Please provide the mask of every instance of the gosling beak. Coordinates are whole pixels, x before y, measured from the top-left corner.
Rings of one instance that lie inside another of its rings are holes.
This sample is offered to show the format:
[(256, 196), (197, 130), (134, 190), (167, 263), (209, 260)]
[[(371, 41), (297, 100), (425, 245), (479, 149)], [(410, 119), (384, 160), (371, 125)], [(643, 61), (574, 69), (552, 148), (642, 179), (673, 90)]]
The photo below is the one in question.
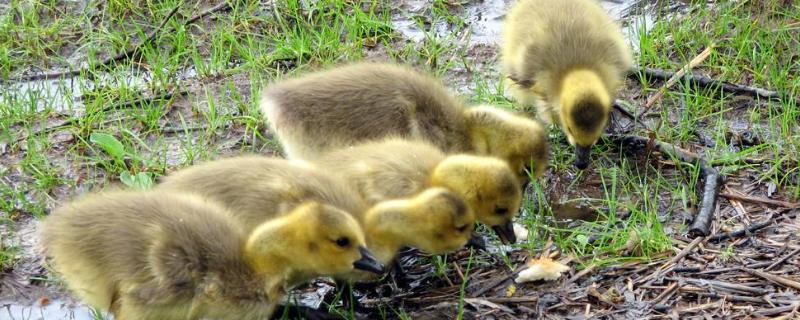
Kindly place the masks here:
[(359, 251), (361, 255), (361, 258), (353, 263), (354, 268), (360, 270), (368, 271), (373, 273), (380, 274), (384, 273), (385, 268), (383, 264), (377, 260), (377, 258), (369, 251), (364, 247), (359, 247)]
[(486, 251), (486, 244), (484, 240), (480, 235), (475, 232), (473, 232), (470, 237), (465, 246), (469, 248), (474, 248), (475, 250)]
[(576, 159), (574, 164), (578, 169), (583, 170), (587, 168), (590, 162), (591, 146), (584, 146), (576, 145), (575, 147)]
[(494, 231), (499, 237), (501, 241), (505, 244), (511, 244), (516, 243), (517, 240), (514, 231), (512, 222), (509, 221), (501, 225), (497, 225), (492, 227)]

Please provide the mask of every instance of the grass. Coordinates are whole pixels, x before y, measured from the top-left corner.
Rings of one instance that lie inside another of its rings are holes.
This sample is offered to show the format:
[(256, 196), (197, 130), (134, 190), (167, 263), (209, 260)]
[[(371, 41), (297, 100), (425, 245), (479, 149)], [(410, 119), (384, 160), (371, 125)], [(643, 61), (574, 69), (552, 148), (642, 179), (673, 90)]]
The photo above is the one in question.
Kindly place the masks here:
[[(250, 0), (231, 1), (231, 10), (186, 26), (184, 22), (205, 8), (201, 3), (173, 0), (132, 2), (89, 0), (84, 8), (76, 2), (11, 0), (0, 13), (0, 80), (42, 70), (86, 68), (75, 80), (45, 81), (32, 84), (0, 82), (0, 205), (0, 222), (10, 227), (30, 216), (40, 218), (56, 205), (82, 191), (120, 183), (145, 189), (169, 170), (226, 154), (241, 152), (280, 154), (277, 143), (265, 134), (256, 98), (261, 87), (282, 77), (341, 62), (376, 57), (414, 64), (446, 79), (470, 103), (489, 103), (513, 109), (514, 103), (506, 97), (493, 56), (472, 52), (467, 32), (470, 18), (461, 5), (435, 0), (420, 13), (401, 12), (398, 17), (386, 2), (333, 0), (287, 1), (277, 7)], [(553, 145), (550, 173), (535, 184), (526, 201), (526, 214), (519, 220), (532, 231), (528, 241), (516, 246), (537, 251), (550, 239), (566, 254), (581, 257), (584, 264), (608, 265), (645, 260), (672, 248), (672, 235), (684, 232), (674, 223), (692, 215), (698, 201), (698, 169), (691, 166), (666, 164), (655, 159), (622, 158), (610, 149), (596, 146), (593, 170), (578, 173), (571, 165), (573, 154), (558, 130), (551, 130)], [(638, 64), (675, 71), (712, 43), (717, 47), (699, 70), (718, 79), (795, 93), (800, 84), (798, 55), (800, 8), (765, 0), (692, 6), (690, 14), (678, 16), (663, 12), (648, 33), (640, 32)], [(709, 144), (699, 151), (731, 176), (754, 170), (758, 182), (771, 185), (792, 200), (800, 199), (800, 137), (797, 126), (800, 109), (795, 103), (757, 101), (741, 108), (729, 94), (678, 83), (651, 112), (657, 139), (683, 146)], [(569, 194), (568, 203), (591, 206), (600, 220), (570, 224), (554, 223), (561, 212), (550, 204), (555, 194)], [(112, 64), (106, 71), (97, 63), (139, 45), (178, 6), (178, 13), (164, 25), (166, 29), (140, 48), (141, 55)], [(425, 37), (418, 43), (406, 40), (392, 19), (411, 19)], [(730, 132), (748, 130), (759, 137), (761, 142), (751, 146), (731, 147)], [(14, 269), (17, 248), (0, 247), (0, 268)], [(640, 81), (627, 90), (648, 96), (662, 84)], [(433, 257), (437, 277), (446, 276), (453, 266), (443, 257)], [(386, 309), (387, 316), (410, 317), (406, 310)], [(481, 266), (482, 255), (471, 257), (466, 270)], [(764, 159), (764, 164), (735, 164), (741, 159)], [(187, 89), (188, 95), (151, 99)], [(459, 310), (463, 311), (463, 285)], [(509, 267), (517, 267), (504, 255)], [(642, 127), (634, 132), (648, 134)]]

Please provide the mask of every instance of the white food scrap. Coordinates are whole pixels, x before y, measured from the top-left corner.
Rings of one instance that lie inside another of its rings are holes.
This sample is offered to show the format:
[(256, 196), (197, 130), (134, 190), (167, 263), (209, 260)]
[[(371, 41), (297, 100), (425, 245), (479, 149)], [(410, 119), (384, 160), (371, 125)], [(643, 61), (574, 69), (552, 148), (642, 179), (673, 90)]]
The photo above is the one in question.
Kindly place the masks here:
[(568, 271), (569, 267), (551, 259), (548, 257), (541, 257), (541, 258), (533, 260), (528, 264), (528, 268), (520, 272), (518, 276), (515, 280), (515, 282), (520, 283), (529, 282), (543, 279), (550, 281), (559, 279), (562, 273)]

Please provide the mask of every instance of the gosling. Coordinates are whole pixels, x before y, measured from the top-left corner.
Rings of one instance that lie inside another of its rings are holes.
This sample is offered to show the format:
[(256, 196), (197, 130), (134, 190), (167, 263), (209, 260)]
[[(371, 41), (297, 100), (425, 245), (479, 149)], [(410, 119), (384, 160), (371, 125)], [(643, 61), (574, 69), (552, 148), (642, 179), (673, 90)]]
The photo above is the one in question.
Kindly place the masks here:
[(325, 274), (337, 274), (358, 269), (381, 272), (383, 268), (365, 248), (364, 234), (355, 220), (341, 210), (314, 202), (301, 204), (282, 217), (260, 224), (251, 232), (246, 232), (232, 221), (222, 207), (192, 195), (157, 191), (137, 192), (116, 191), (90, 196), (59, 208), (42, 223), (42, 241), (56, 271), (61, 274), (68, 287), (88, 304), (111, 311), (116, 319), (267, 319), (285, 293), (286, 277), (296, 271)]
[(524, 185), (530, 177), (537, 178), (547, 167), (548, 145), (545, 130), (540, 123), (498, 108), (483, 106), (468, 108), (435, 78), (409, 67), (383, 63), (356, 63), (310, 74), (271, 85), (262, 94), (260, 106), (272, 131), (277, 136), (288, 158), (312, 160), (329, 151), (391, 136), (397, 136), (427, 140), (448, 153), (473, 153), (498, 157), (508, 162)]
[[(459, 196), (444, 188), (429, 188), (414, 196), (400, 199), (383, 201), (372, 207), (359, 218), (363, 223), (368, 246), (374, 253), (377, 261), (385, 265), (393, 264), (401, 248), (406, 247), (414, 247), (431, 254), (445, 254), (462, 248), (469, 240), (474, 227), (475, 217), (471, 209)], [(341, 279), (345, 279), (353, 281), (363, 281), (375, 279), (375, 275), (358, 270), (337, 276)]]
[[(346, 181), (335, 175), (327, 174), (315, 165), (295, 160), (288, 160), (257, 156), (243, 156), (208, 162), (177, 171), (167, 176), (157, 189), (196, 193), (225, 205), (245, 229), (281, 215), (285, 208), (291, 208), (298, 202), (314, 200), (335, 206), (354, 216), (368, 234), (366, 240), (370, 250), (380, 251), (379, 260), (390, 261), (399, 247), (412, 246), (426, 252), (437, 254), (455, 250), (463, 246), (469, 239), (469, 231), (465, 240), (461, 232), (452, 232), (469, 224), (470, 232), (476, 218), (472, 212), (461, 213), (460, 206), (467, 206), (459, 196), (447, 190), (417, 194), (410, 194), (401, 202), (397, 202), (392, 206), (379, 206), (370, 208), (351, 187)], [(312, 275), (302, 274), (292, 278), (305, 279)], [(429, 233), (425, 230), (439, 230)], [(389, 233), (385, 230), (397, 230)], [(409, 229), (417, 231), (408, 233)], [(292, 284), (300, 283), (293, 280)]]
[(517, 214), (521, 205), (522, 191), (513, 172), (505, 162), (497, 158), (462, 154), (446, 156), (439, 148), (428, 142), (398, 138), (388, 138), (380, 141), (362, 143), (353, 147), (332, 151), (322, 156), (313, 163), (325, 171), (337, 173), (346, 178), (366, 202), (371, 205), (383, 201), (411, 196), (431, 187), (441, 187), (452, 191), (465, 201), (475, 213), (477, 220), (493, 228), (504, 243), (516, 243), (512, 220)]
[(349, 213), (364, 212), (367, 208), (365, 202), (351, 190), (344, 180), (311, 167), (309, 163), (297, 160), (289, 160), (253, 155), (247, 155), (215, 160), (181, 169), (166, 176), (155, 188), (165, 190), (172, 190), (196, 193), (223, 204), (248, 231), (266, 220), (281, 216), (299, 204), (308, 201), (316, 201), (330, 205)]
[(574, 146), (576, 155), (575, 166), (581, 170), (589, 166), (591, 148), (601, 136), (606, 126), (616, 93), (623, 83), (626, 74), (633, 66), (631, 51), (625, 43), (619, 26), (595, 0), (519, 0), (509, 11), (503, 27), (503, 41), (501, 53), (501, 64), (507, 77), (511, 80), (510, 91), (518, 102), (530, 106), (540, 99), (543, 103), (537, 108), (540, 117), (560, 125), (570, 144)]

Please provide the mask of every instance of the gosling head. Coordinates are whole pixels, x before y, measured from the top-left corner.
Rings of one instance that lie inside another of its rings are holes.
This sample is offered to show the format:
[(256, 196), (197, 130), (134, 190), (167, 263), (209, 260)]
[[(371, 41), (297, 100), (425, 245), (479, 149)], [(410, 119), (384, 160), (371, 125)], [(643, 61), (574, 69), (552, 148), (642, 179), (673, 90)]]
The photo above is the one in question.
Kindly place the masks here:
[(268, 269), (270, 263), (276, 263), (269, 258), (279, 257), (288, 261), (288, 265), (296, 269), (324, 275), (330, 275), (351, 272), (355, 269), (378, 273), (383, 273), (384, 267), (367, 248), (363, 231), (357, 221), (349, 213), (332, 206), (310, 201), (298, 206), (285, 216), (263, 224), (255, 230), (248, 241), (246, 252), (258, 269)]
[(516, 176), (506, 162), (497, 158), (468, 155), (455, 155), (448, 157), (436, 166), (431, 176), (431, 185), (447, 188), (462, 197), (474, 212), (477, 220), (492, 227), (504, 243), (516, 243), (512, 221), (519, 211), (522, 197), (521, 187)]
[(373, 245), (376, 252), (385, 261), (389, 260), (401, 246), (410, 246), (432, 254), (444, 254), (461, 248), (468, 242), (474, 227), (475, 215), (465, 201), (457, 194), (445, 188), (433, 187), (425, 190), (414, 197), (380, 202), (367, 211), (365, 227), (368, 233), (370, 245), (381, 243), (385, 246), (385, 252)]
[(480, 154), (497, 157), (507, 161), (510, 167), (517, 176), (524, 189), (531, 178), (535, 179), (541, 176), (547, 167), (549, 150), (546, 130), (541, 122), (490, 106), (477, 106), (466, 110), (466, 115), (470, 128), (473, 148)]
[(559, 114), (561, 124), (569, 142), (575, 149), (576, 155), (575, 166), (582, 170), (587, 168), (590, 162), (591, 147), (599, 140), (607, 124), (612, 104), (612, 100), (609, 91), (595, 72), (584, 70), (570, 71), (563, 79), (559, 100), (560, 110)]

